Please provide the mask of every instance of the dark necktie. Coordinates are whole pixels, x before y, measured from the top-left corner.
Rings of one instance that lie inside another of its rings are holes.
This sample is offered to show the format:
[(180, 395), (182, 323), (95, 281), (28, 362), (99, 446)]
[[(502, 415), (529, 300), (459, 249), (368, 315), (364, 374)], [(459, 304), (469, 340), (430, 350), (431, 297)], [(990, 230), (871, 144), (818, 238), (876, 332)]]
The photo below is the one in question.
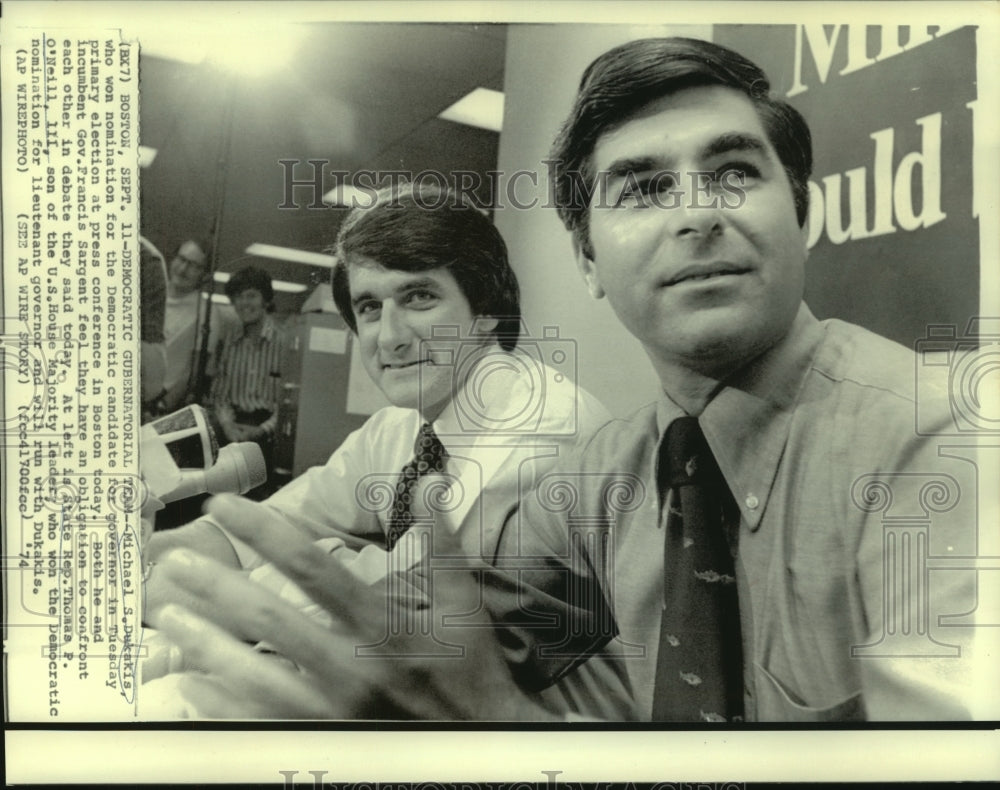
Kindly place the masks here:
[(664, 558), (664, 597), (652, 715), (654, 721), (690, 722), (695, 721), (721, 722), (743, 720), (742, 645), (734, 562), (728, 530), (738, 523), (738, 510), (696, 418), (684, 416), (671, 423), (662, 442), (657, 467), (658, 486), (667, 512)]
[(403, 467), (396, 485), (394, 498), (390, 513), (387, 536), (387, 547), (390, 551), (402, 536), (413, 524), (414, 518), (411, 508), (413, 489), (420, 478), (429, 473), (443, 473), (446, 451), (429, 423), (424, 423), (421, 427), (415, 445), (415, 457)]

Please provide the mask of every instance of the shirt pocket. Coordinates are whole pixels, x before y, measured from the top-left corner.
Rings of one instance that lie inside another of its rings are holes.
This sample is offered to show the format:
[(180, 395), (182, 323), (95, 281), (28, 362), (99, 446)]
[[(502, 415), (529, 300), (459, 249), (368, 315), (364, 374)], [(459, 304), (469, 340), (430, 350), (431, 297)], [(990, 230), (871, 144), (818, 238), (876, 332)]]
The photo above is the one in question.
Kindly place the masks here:
[(866, 721), (866, 716), (862, 695), (860, 690), (829, 706), (823, 707), (813, 707), (805, 705), (786, 689), (784, 685), (760, 664), (754, 663), (755, 675), (756, 719), (763, 722), (774, 721), (807, 723), (817, 722)]

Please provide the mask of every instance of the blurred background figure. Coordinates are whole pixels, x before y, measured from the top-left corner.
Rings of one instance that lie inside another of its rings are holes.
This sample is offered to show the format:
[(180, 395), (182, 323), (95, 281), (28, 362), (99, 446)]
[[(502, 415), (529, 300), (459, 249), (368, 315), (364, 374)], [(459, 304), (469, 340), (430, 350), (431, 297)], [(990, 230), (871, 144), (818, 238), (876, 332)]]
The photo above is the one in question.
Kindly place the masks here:
[(278, 418), (278, 406), (281, 389), (281, 363), (286, 343), (281, 329), (270, 314), (274, 309), (274, 292), (270, 276), (259, 268), (248, 266), (238, 271), (227, 281), (225, 289), (241, 325), (239, 329), (224, 339), (218, 359), (217, 374), (211, 386), (211, 406), (221, 428), (220, 443), (251, 441), (259, 444), (264, 453), (268, 468), (268, 482), (248, 494), (252, 498), (264, 498), (276, 488), (273, 473), (273, 439)]
[(166, 369), (166, 356), (164, 331), (166, 290), (167, 284), (165, 260), (159, 250), (147, 239), (140, 236), (140, 289), (142, 302), (141, 317), (141, 374), (143, 421), (151, 414), (158, 399), (162, 396)]
[[(165, 317), (163, 328), (166, 352), (166, 368), (163, 384), (163, 393), (158, 404), (158, 413), (169, 413), (188, 403), (201, 399), (210, 391), (209, 380), (214, 373), (217, 356), (222, 341), (230, 334), (238, 330), (240, 323), (231, 307), (212, 303), (207, 294), (202, 294), (204, 286), (210, 281), (209, 246), (206, 242), (189, 239), (180, 244), (170, 262), (167, 271)], [(203, 331), (206, 321), (209, 326), (206, 359), (201, 367), (201, 354), (204, 341)], [(205, 381), (199, 381), (197, 376), (199, 369), (204, 369)]]

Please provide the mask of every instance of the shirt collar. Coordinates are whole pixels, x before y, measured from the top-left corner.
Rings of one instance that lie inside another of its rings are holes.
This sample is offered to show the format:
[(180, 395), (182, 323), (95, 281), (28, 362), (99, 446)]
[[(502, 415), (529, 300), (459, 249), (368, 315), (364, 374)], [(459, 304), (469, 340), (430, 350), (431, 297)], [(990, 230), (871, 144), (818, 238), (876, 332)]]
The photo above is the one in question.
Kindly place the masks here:
[[(699, 417), (699, 423), (745, 521), (751, 530), (757, 530), (773, 485), (779, 461), (782, 456), (801, 389), (823, 336), (822, 326), (803, 302), (790, 330), (778, 344), (727, 380)], [(668, 424), (685, 413), (666, 395), (659, 402), (657, 408), (657, 425), (661, 441)]]
[[(498, 437), (488, 424), (502, 424), (505, 409), (513, 407), (522, 409), (523, 403), (510, 404), (512, 388), (518, 377), (523, 374), (526, 360), (519, 361), (518, 350), (507, 352), (496, 346), (487, 348), (485, 357), (479, 360), (468, 374), (460, 391), (453, 396), (432, 425), (435, 432), (447, 449), (449, 442), (456, 446), (469, 446), (477, 443), (481, 437), (486, 436), (496, 443)], [(483, 363), (492, 366), (485, 375), (478, 369)], [(465, 414), (459, 415), (458, 408), (467, 409)], [(528, 364), (537, 364), (527, 359)]]
[[(260, 333), (257, 339), (260, 341), (270, 342), (274, 340), (277, 331), (277, 327), (275, 322), (270, 315), (265, 314)], [(241, 339), (246, 338), (245, 327), (241, 324), (237, 337)]]
[(455, 398), (453, 397), (446, 406), (437, 419), (433, 421), (432, 426), (437, 436), (447, 448), (448, 443), (460, 432), (460, 425), (455, 404)]

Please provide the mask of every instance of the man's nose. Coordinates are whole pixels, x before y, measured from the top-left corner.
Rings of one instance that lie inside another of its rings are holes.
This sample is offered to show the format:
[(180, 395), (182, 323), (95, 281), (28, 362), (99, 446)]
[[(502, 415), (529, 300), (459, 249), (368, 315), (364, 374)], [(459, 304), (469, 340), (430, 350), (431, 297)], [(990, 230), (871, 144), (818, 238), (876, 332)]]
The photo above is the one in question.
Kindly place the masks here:
[(381, 307), (379, 320), (378, 343), (381, 350), (394, 352), (405, 346), (409, 340), (409, 330), (402, 310), (392, 300), (387, 300)]
[(721, 200), (717, 190), (699, 178), (695, 173), (679, 185), (676, 190), (674, 207), (667, 212), (669, 229), (677, 238), (690, 238), (694, 240), (708, 239), (722, 230), (723, 221), (720, 209)]

